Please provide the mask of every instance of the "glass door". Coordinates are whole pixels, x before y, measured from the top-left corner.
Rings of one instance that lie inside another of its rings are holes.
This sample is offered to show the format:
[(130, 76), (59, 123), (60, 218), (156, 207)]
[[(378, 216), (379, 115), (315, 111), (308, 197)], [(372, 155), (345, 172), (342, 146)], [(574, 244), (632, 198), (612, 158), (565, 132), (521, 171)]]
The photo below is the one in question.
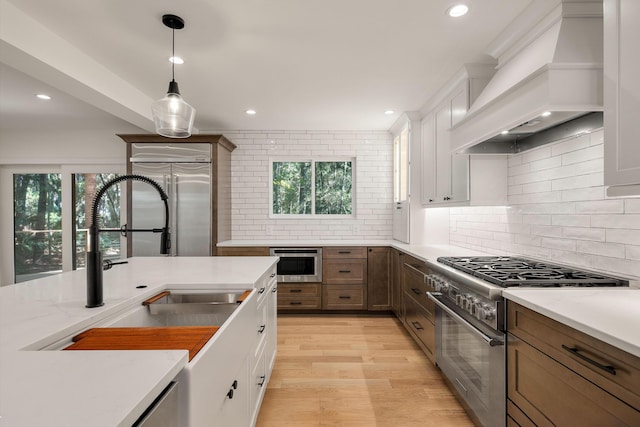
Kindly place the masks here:
[(16, 283), (62, 272), (62, 186), (60, 173), (18, 173), (13, 175), (13, 193), (14, 207), (13, 211), (14, 265), (14, 279)]

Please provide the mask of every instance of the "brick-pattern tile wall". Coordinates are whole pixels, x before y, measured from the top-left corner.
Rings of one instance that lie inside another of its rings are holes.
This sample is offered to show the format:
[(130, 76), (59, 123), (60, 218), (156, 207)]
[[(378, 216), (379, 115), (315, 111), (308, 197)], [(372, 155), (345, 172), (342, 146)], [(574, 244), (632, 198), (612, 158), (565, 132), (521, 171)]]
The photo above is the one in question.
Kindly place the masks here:
[(548, 145), (509, 157), (508, 182), (508, 207), (485, 207), (451, 208), (450, 213), (450, 242), (454, 245), (496, 253), (526, 255), (572, 265), (631, 276), (640, 277), (640, 198), (606, 198), (603, 182), (603, 130)]
[[(390, 133), (383, 131), (360, 132), (356, 131), (225, 131), (224, 135), (238, 146), (232, 155), (232, 240), (359, 240), (392, 239), (392, 169), (393, 145)], [(314, 159), (341, 158), (355, 158), (355, 216), (351, 218), (336, 219), (316, 217), (311, 219), (291, 219), (269, 218), (269, 160), (296, 157), (300, 156)]]

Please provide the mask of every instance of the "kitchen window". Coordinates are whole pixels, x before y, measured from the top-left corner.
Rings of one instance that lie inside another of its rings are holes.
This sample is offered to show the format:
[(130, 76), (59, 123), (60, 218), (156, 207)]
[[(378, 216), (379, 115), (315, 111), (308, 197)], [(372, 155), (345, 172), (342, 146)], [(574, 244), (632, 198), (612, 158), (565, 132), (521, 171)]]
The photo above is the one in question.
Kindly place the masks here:
[(302, 217), (325, 216), (353, 216), (353, 209), (354, 159), (308, 160), (272, 160), (270, 170), (271, 193), (270, 214), (274, 217), (288, 217), (295, 216)]

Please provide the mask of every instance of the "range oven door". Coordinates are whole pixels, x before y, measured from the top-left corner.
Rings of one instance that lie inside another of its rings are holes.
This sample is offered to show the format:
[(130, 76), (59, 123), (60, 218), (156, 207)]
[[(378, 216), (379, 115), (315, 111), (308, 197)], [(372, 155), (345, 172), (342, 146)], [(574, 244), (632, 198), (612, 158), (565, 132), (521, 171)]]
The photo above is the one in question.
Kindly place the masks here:
[(504, 345), (505, 337), (504, 333), (487, 328), (479, 322), (473, 323), (473, 317), (456, 306), (450, 307), (439, 293), (430, 293), (428, 295), (435, 305), (436, 362), (449, 381), (454, 386), (483, 427), (504, 426), (506, 422), (505, 346)]

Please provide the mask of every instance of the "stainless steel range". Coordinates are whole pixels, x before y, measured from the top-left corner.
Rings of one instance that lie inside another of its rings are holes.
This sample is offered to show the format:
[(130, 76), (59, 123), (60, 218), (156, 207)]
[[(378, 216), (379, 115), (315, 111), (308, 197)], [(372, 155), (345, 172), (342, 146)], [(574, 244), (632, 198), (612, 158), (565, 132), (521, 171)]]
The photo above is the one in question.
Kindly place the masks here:
[(438, 263), (429, 263), (432, 272), (426, 279), (436, 292), (428, 292), (428, 297), (436, 304), (436, 362), (463, 399), (472, 416), (484, 426), (502, 426), (506, 424), (505, 349), (505, 313), (502, 289), (507, 287), (628, 286), (628, 281), (618, 278), (605, 276), (598, 273), (520, 257), (496, 256), (476, 257), (441, 257), (437, 259)]

